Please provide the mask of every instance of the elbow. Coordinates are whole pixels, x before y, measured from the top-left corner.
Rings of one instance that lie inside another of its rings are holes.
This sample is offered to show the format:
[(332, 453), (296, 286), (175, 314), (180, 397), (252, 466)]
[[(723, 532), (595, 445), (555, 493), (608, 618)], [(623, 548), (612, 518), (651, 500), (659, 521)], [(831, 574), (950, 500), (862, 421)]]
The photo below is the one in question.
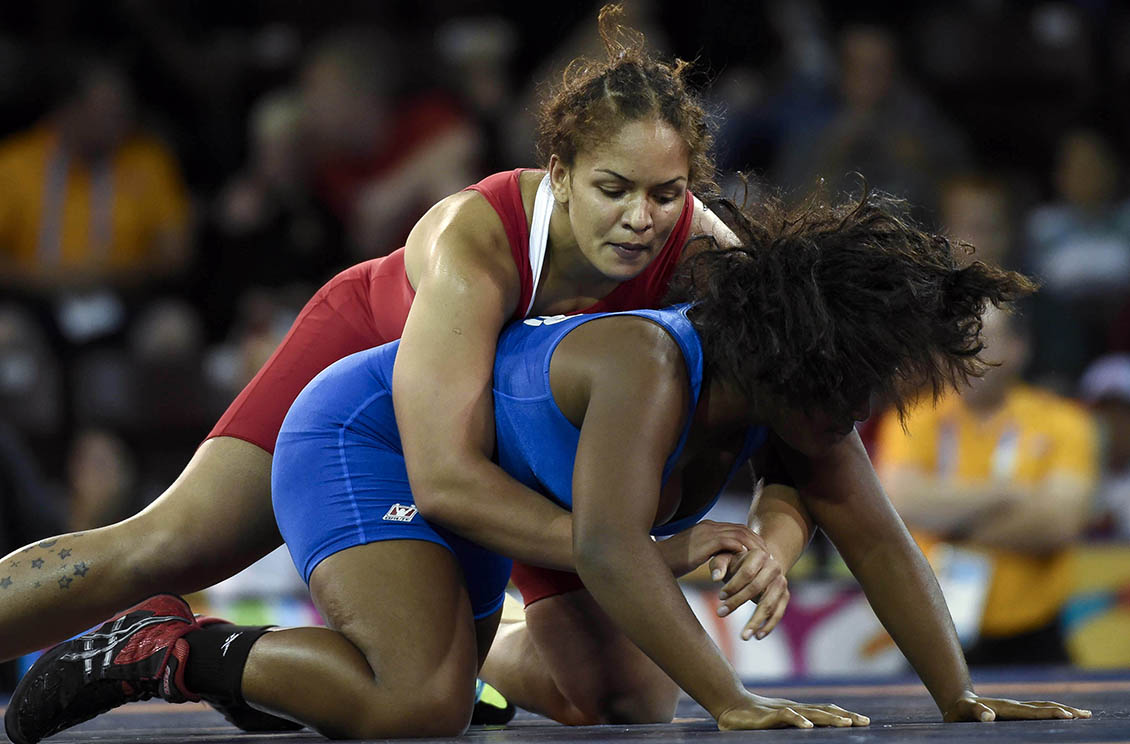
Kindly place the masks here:
[(591, 582), (598, 582), (608, 576), (610, 568), (617, 564), (617, 551), (622, 548), (622, 542), (615, 534), (602, 531), (596, 533), (577, 529), (575, 525), (573, 546), (574, 560), (577, 572), (588, 587)]
[(420, 514), (426, 519), (442, 523), (458, 519), (460, 508), (466, 506), (466, 500), (458, 496), (464, 492), (460, 476), (461, 470), (456, 466), (433, 462), (423, 467), (408, 467), (410, 485), (415, 504)]

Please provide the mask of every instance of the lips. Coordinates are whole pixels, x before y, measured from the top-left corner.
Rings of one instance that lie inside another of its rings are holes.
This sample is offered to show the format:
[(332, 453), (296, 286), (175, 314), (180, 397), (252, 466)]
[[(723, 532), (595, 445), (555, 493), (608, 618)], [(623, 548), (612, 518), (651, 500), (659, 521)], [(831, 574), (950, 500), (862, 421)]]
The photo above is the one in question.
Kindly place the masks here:
[(629, 260), (636, 259), (642, 254), (648, 251), (650, 247), (646, 244), (632, 243), (613, 243), (612, 246), (621, 257)]

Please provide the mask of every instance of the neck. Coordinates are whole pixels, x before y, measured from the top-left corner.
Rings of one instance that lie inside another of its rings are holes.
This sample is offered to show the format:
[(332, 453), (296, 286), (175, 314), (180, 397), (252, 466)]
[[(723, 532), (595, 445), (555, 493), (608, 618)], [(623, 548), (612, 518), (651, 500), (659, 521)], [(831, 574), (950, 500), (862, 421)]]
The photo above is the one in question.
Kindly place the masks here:
[(538, 289), (536, 306), (540, 312), (569, 312), (583, 309), (606, 295), (618, 286), (619, 282), (602, 275), (584, 256), (572, 231), (567, 206), (556, 203), (550, 217), (546, 262)]

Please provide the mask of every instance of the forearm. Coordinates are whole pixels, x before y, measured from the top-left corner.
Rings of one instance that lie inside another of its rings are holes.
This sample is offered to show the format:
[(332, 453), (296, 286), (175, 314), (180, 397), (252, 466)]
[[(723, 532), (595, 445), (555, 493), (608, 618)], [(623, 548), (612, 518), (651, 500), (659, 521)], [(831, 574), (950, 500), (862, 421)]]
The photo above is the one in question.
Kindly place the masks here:
[(577, 548), (578, 571), (588, 590), (621, 630), (686, 692), (717, 719), (720, 714), (745, 698), (746, 692), (735, 672), (709, 637), (692, 612), (654, 543), (644, 535), (625, 537), (622, 533), (580, 541)]
[(1019, 503), (994, 515), (992, 519), (980, 522), (971, 529), (965, 538), (967, 542), (983, 547), (1003, 549), (1036, 554), (1051, 552), (1065, 547), (1077, 539), (1084, 528), (1089, 511), (1085, 493), (1039, 493), (1026, 503)]
[(968, 670), (947, 606), (931, 568), (882, 489), (860, 440), (854, 434), (824, 457), (810, 461), (807, 473), (809, 480), (799, 491), (806, 507), (831, 540), (862, 587), (876, 615), (925, 684), (944, 716), (971, 686)]
[(765, 487), (750, 521), (750, 525), (764, 540), (770, 553), (786, 574), (801, 556), (810, 541), (814, 526), (795, 489), (787, 486), (772, 484)]
[(425, 518), (479, 545), (522, 562), (557, 570), (574, 571), (572, 515), (543, 495), (521, 484), (486, 458), (454, 468), (453, 475), (445, 477), (443, 473), (429, 473), (419, 486), (413, 484), (418, 508)]
[(884, 474), (883, 482), (897, 511), (906, 524), (912, 528), (946, 536), (961, 532), (999, 510), (1017, 496), (1000, 484), (974, 484), (959, 482), (949, 478), (940, 478), (904, 469)]
[(964, 656), (947, 606), (934, 574), (920, 550), (907, 534), (905, 540), (888, 540), (878, 545), (862, 559), (854, 560), (845, 557), (849, 567), (860, 583), (876, 615), (930, 692), (937, 706), (943, 713), (972, 686)]

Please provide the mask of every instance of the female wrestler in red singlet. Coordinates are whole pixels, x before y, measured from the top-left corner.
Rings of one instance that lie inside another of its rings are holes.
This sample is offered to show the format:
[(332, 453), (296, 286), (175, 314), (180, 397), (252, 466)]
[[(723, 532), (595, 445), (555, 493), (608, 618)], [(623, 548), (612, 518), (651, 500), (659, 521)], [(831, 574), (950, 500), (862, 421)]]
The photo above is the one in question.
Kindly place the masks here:
[[(157, 591), (193, 592), (231, 575), (282, 543), (272, 516), (269, 486), (274, 439), (289, 405), (314, 374), (342, 356), (404, 336), (393, 379), (398, 420), (417, 506), (430, 518), (465, 537), (526, 563), (563, 570), (572, 567), (570, 515), (508, 477), (490, 460), (493, 444), (490, 380), (497, 334), (509, 319), (532, 315), (652, 307), (660, 300), (689, 235), (712, 234), (725, 246), (731, 237), (723, 224), (688, 193), (712, 181), (706, 114), (683, 82), (683, 66), (658, 63), (645, 54), (642, 37), (618, 26), (616, 8), (604, 9), (599, 23), (610, 55), (604, 63), (575, 64), (541, 111), (540, 143), (548, 173), (523, 171), (498, 174), (437, 204), (416, 225), (402, 250), (347, 270), (329, 282), (311, 299), (274, 355), (226, 412), (175, 483), (146, 510), (116, 525), (33, 544), (4, 559), (5, 590), (0, 597), (0, 660), (58, 641)], [(580, 664), (569, 638), (584, 638), (586, 605), (574, 580), (532, 569), (537, 596), (552, 597), (531, 607), (530, 631), (554, 639), (536, 671), (549, 703), (529, 702), (549, 713), (577, 717), (577, 708), (555, 691), (577, 686), (548, 673), (556, 665), (565, 677)], [(629, 680), (663, 709), (673, 705), (677, 690), (653, 664), (625, 640), (604, 645), (592, 662)], [(748, 529), (705, 523), (676, 560), (705, 559), (715, 552), (755, 545)], [(581, 601), (579, 611), (553, 605)]]

